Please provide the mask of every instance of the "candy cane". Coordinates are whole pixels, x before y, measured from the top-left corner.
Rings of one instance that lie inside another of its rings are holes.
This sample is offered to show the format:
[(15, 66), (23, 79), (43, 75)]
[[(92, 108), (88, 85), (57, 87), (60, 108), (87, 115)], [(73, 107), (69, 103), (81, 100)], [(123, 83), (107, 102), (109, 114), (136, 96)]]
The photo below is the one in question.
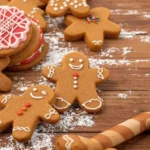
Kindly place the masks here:
[[(57, 139), (56, 146), (56, 150), (98, 150), (114, 150), (110, 147), (114, 147), (130, 139), (147, 130), (150, 129), (150, 112), (147, 112), (142, 114), (128, 120), (103, 132), (91, 138), (86, 138), (81, 136), (75, 135), (65, 135), (61, 136)], [(66, 136), (67, 138), (67, 139), (65, 138)]]

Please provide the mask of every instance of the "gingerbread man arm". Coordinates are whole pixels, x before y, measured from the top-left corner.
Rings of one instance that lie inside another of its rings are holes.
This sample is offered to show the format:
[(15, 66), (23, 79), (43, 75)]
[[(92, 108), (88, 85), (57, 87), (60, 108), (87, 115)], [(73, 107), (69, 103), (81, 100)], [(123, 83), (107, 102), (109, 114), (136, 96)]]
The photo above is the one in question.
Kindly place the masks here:
[(45, 67), (42, 72), (44, 76), (48, 79), (53, 81), (57, 81), (59, 78), (60, 73), (61, 75), (61, 68), (52, 66), (47, 66), (49, 67)]
[(105, 21), (104, 29), (104, 33), (106, 38), (117, 38), (120, 34), (121, 30), (120, 26), (115, 23), (112, 22), (108, 20)]
[[(101, 21), (101, 24), (103, 24), (102, 27), (103, 25), (104, 33), (105, 37), (110, 38), (117, 38), (119, 36), (121, 29), (117, 24), (112, 22), (108, 20), (110, 16), (110, 10), (106, 8), (102, 7), (98, 7), (100, 8), (93, 8), (95, 9), (91, 10), (91, 14), (97, 16), (99, 16)], [(95, 13), (98, 12), (98, 14)], [(103, 21), (104, 20), (106, 21)]]
[(145, 131), (150, 129), (150, 112), (147, 112), (130, 119), (120, 124), (101, 133), (89, 139), (87, 138), (75, 135), (64, 135), (58, 138), (56, 142), (56, 149), (59, 150), (66, 150), (68, 149), (73, 150), (77, 149), (92, 150), (98, 149), (99, 150), (114, 150), (110, 148), (113, 147), (114, 147), (128, 140)]
[(108, 69), (104, 68), (97, 67), (99, 68), (91, 69), (90, 70), (91, 74), (93, 75), (93, 79), (95, 79), (96, 83), (101, 83), (107, 80), (108, 80), (108, 79), (110, 75), (110, 73)]
[(48, 123), (53, 123), (51, 124), (56, 123), (60, 120), (60, 116), (58, 112), (48, 104), (46, 106), (45, 104), (43, 111), (41, 108), (40, 118), (41, 120)]
[(5, 95), (1, 95), (0, 98), (0, 105), (2, 108), (6, 107), (6, 106), (9, 102), (14, 96), (12, 94), (9, 94)]

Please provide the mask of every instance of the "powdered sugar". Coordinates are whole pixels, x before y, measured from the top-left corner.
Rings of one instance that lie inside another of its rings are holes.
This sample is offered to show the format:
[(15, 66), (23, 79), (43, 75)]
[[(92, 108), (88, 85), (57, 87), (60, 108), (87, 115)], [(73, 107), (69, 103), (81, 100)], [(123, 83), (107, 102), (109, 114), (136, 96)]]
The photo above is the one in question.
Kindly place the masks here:
[(12, 150), (16, 149), (23, 150), (27, 150), (31, 149), (40, 150), (43, 148), (46, 148), (48, 150), (52, 150), (52, 149), (54, 145), (52, 143), (52, 139), (54, 136), (54, 135), (42, 133), (34, 132), (34, 133), (31, 140), (26, 143), (20, 143), (14, 140), (12, 136), (12, 135), (6, 137), (5, 136), (3, 140), (10, 141), (7, 143), (1, 141), (2, 145), (1, 143), (0, 148), (2, 150)]
[(86, 112), (82, 111), (78, 106), (79, 105), (74, 105), (73, 107), (63, 114), (62, 113), (60, 122), (55, 125), (51, 125), (43, 123), (40, 125), (39, 126), (37, 130), (40, 132), (44, 132), (49, 133), (57, 131), (55, 130), (62, 132), (66, 132), (70, 131), (75, 130), (76, 127), (93, 127), (95, 123), (94, 124), (93, 118), (94, 120), (94, 115), (91, 115)]
[(118, 98), (125, 99), (127, 99), (128, 95), (126, 94), (124, 94), (120, 93), (119, 95), (118, 93)]

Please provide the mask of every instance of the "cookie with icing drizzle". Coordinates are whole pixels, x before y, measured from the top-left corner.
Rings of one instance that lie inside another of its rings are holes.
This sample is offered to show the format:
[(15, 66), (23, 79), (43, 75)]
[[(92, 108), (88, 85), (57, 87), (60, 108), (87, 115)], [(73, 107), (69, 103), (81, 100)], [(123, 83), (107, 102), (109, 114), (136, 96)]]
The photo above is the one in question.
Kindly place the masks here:
[(39, 1), (41, 0), (12, 0), (6, 5), (13, 6), (14, 6), (20, 9), (21, 10), (23, 10), (27, 15), (27, 16), (36, 20), (37, 20), (37, 21), (40, 25), (42, 28), (44, 32), (45, 30), (46, 32), (47, 24), (44, 18), (45, 12), (40, 8), (45, 6), (45, 4), (43, 3)]
[(29, 42), (31, 38), (32, 32), (32, 27), (31, 22), (26, 16), (24, 11), (22, 11), (15, 7), (4, 6), (0, 6), (0, 44), (0, 56), (3, 57), (12, 55), (22, 50)]
[(65, 23), (67, 27), (64, 32), (65, 38), (68, 41), (75, 41), (83, 39), (91, 51), (100, 51), (104, 43), (104, 38), (108, 38), (113, 39), (118, 38), (119, 34), (120, 34), (121, 28), (115, 23), (109, 20), (110, 14), (110, 13), (109, 9), (101, 7), (97, 8), (95, 8), (90, 10), (90, 15), (87, 17), (83, 19), (78, 18), (70, 14), (66, 15), (65, 18)]
[(60, 118), (60, 117), (57, 111), (51, 106), (55, 101), (55, 96), (54, 92), (49, 86), (45, 85), (35, 85), (37, 86), (30, 87), (22, 96), (8, 95), (4, 95), (0, 96), (0, 104), (3, 108), (0, 112), (0, 133), (8, 128), (8, 126), (12, 125), (12, 134), (14, 138), (18, 141), (25, 142), (30, 139), (39, 121), (42, 121), (53, 124), (58, 122)]
[(108, 79), (109, 77), (109, 71), (105, 68), (89, 68), (89, 62), (87, 57), (83, 54), (79, 52), (73, 52), (68, 54), (63, 58), (61, 67), (49, 66), (44, 68), (43, 70), (43, 74), (48, 80), (56, 82), (56, 88), (55, 92), (56, 96), (56, 102), (52, 105), (61, 113), (69, 109), (76, 99), (80, 104), (81, 108), (90, 113), (99, 112), (102, 108), (103, 104), (103, 100), (99, 96), (96, 90), (96, 84), (98, 83), (102, 83)]
[(46, 10), (47, 14), (48, 14), (53, 17), (59, 17), (64, 15), (68, 13), (69, 12), (75, 16), (78, 17), (84, 17), (88, 16), (90, 9), (89, 5), (87, 4), (86, 0), (49, 0), (47, 5)]

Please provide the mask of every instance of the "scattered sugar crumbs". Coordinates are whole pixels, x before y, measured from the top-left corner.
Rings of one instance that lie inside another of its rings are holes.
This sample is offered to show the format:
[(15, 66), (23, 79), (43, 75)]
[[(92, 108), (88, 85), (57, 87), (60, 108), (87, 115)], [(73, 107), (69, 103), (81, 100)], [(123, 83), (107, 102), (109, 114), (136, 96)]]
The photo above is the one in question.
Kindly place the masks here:
[[(73, 106), (73, 107), (62, 115), (61, 114), (61, 118), (60, 122), (55, 125), (51, 125), (46, 123), (40, 123), (36, 129), (33, 135), (31, 140), (24, 144), (25, 143), (20, 143), (14, 140), (13, 139), (12, 135), (4, 137), (5, 138), (0, 139), (1, 144), (0, 149), (3, 150), (13, 150), (16, 148), (20, 150), (26, 150), (30, 149), (41, 150), (42, 148), (46, 148), (48, 150), (52, 150), (55, 146), (53, 140), (56, 134), (54, 133), (57, 131), (63, 132), (67, 132), (75, 130), (76, 127), (84, 127), (83, 132), (89, 127), (93, 127), (95, 123), (94, 124), (93, 118), (94, 120), (94, 115), (89, 114), (86, 112), (82, 110), (76, 105)], [(5, 140), (9, 142), (6, 144)], [(43, 133), (40, 133), (41, 132)]]

